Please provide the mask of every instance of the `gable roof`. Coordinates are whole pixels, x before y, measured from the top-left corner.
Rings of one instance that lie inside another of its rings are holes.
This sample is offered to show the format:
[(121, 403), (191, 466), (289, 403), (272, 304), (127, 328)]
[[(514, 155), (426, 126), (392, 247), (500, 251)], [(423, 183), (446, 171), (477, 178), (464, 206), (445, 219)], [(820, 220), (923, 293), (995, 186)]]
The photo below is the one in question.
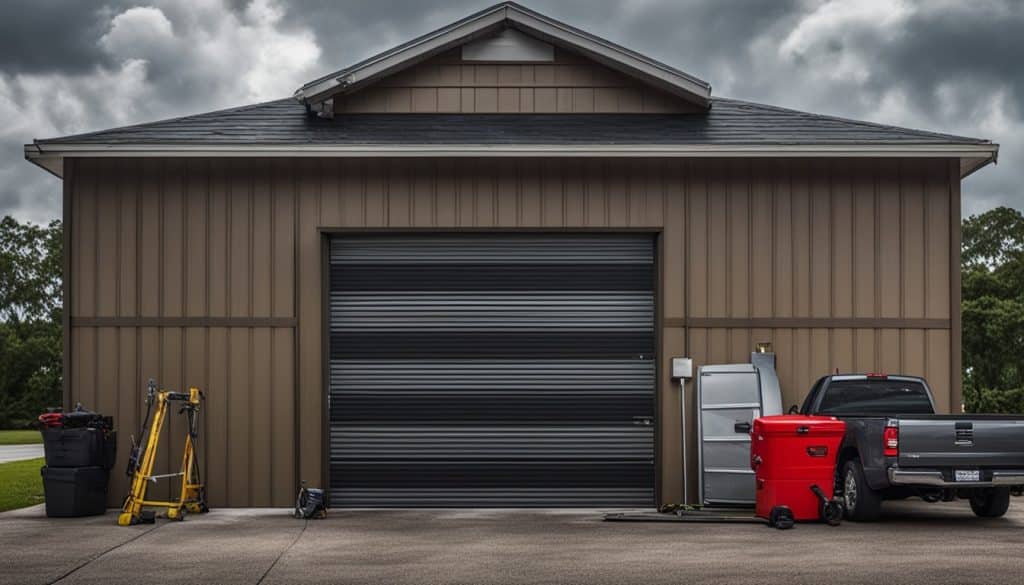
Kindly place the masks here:
[(494, 34), (504, 28), (510, 27), (551, 44), (572, 50), (607, 66), (703, 107), (709, 107), (711, 98), (711, 86), (706, 82), (672, 67), (611, 42), (511, 2), (503, 2), (343, 69), (334, 72), (305, 84), (295, 92), (294, 97), (304, 104), (318, 103), (337, 94), (355, 91), (374, 81), (448, 50), (476, 39)]
[[(512, 3), (506, 1), (357, 64), (304, 85), (292, 98), (90, 133), (34, 141), (25, 146), (25, 159), (61, 177), (64, 157), (498, 157), (927, 157), (956, 158), (963, 177), (996, 160), (999, 147), (987, 140), (889, 126), (716, 97), (712, 100), (709, 84), (666, 65)], [(695, 113), (651, 114), (359, 114), (320, 117), (312, 112), (317, 101), (355, 89), (467, 42), (488, 37), (509, 26), (553, 45), (564, 47), (702, 106)]]
[(59, 176), (62, 156), (542, 156), (835, 157), (944, 157), (960, 159), (963, 176), (994, 160), (999, 147), (986, 140), (857, 121), (718, 97), (707, 112), (684, 114), (372, 114), (337, 115), (332, 119), (308, 115), (303, 104), (290, 99), (90, 133), (38, 141), (26, 146), (26, 157)]

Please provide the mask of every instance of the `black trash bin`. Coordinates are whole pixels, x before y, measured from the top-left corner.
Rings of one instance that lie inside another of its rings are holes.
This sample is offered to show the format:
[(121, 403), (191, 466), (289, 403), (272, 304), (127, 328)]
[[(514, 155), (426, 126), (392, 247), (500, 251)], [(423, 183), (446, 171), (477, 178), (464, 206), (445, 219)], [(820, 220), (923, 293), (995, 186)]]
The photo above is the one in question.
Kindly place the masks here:
[(113, 429), (113, 419), (84, 409), (79, 405), (75, 410), (67, 413), (54, 409), (39, 417), (40, 429), (43, 438), (45, 465), (41, 470), (44, 486), (46, 514), (51, 517), (73, 517), (104, 514), (106, 507), (109, 471), (114, 466), (116, 455), (116, 433)]
[(44, 487), (46, 515), (50, 517), (78, 517), (104, 514), (106, 510), (107, 491), (109, 476), (108, 470), (101, 466), (56, 468), (45, 466), (41, 469)]
[(84, 467), (100, 466), (108, 469), (112, 467), (116, 453), (116, 436), (113, 432), (95, 428), (58, 428), (42, 428), (45, 462), (48, 467), (55, 468)]

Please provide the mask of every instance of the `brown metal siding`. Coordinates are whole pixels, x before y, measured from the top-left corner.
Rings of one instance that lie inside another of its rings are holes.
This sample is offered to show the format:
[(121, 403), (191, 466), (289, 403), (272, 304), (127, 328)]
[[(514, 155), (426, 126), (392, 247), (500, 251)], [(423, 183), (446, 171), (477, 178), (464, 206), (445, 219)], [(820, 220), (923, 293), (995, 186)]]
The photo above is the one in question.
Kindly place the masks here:
[(699, 111), (695, 106), (602, 65), (559, 49), (554, 62), (519, 64), (463, 62), (457, 49), (413, 66), (348, 96), (336, 96), (334, 104), (335, 113), (672, 113)]
[[(99, 160), (71, 162), (70, 265), (69, 292), (71, 309), (69, 400), (115, 415), (122, 437), (111, 490), (111, 504), (119, 503), (128, 485), (121, 471), (127, 459), (127, 434), (136, 433), (145, 409), (143, 394), (147, 378), (153, 378), (171, 389), (194, 383), (208, 392), (203, 451), (213, 505), (288, 505), (294, 492), (294, 310), (294, 198), (273, 196), (258, 169), (236, 163), (224, 168), (203, 161)], [(177, 441), (167, 445), (160, 462), (167, 467), (179, 461), (182, 445)]]
[[(151, 376), (169, 387), (197, 384), (208, 392), (204, 439), (212, 505), (289, 505), (297, 477), (319, 483), (323, 473), (322, 267), (324, 230), (367, 229), (659, 230), (659, 336), (662, 365), (672, 356), (691, 355), (697, 363), (746, 361), (754, 342), (774, 342), (786, 402), (797, 402), (815, 378), (831, 370), (894, 371), (927, 375), (944, 410), (958, 401), (958, 279), (949, 270), (958, 263), (959, 187), (953, 164), (945, 161), (795, 160), (371, 160), (367, 159), (203, 160), (69, 160), (68, 171), (70, 349), (68, 398), (116, 415), (122, 434), (134, 433), (143, 411), (142, 391)], [(678, 393), (663, 366), (659, 374), (659, 489), (662, 502), (680, 501)], [(116, 472), (110, 503), (117, 504), (127, 485)], [(162, 460), (168, 466), (181, 454), (176, 443)], [(122, 469), (128, 453), (123, 441), (117, 470)]]
[(691, 178), (688, 257), (690, 352), (714, 361), (744, 358), (755, 341), (774, 341), (781, 363), (779, 368), (786, 402), (797, 402), (816, 377), (833, 370), (878, 369), (930, 376), (943, 409), (950, 409), (950, 188), (946, 163), (939, 161), (782, 161), (737, 161), (711, 163), (706, 179)]

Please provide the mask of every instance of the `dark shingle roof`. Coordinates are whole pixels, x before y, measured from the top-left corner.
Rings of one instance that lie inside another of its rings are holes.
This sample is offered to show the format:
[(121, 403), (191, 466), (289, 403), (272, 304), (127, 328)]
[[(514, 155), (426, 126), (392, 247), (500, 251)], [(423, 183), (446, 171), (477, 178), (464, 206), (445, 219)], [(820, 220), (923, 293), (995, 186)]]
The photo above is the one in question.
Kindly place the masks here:
[(40, 146), (67, 144), (156, 145), (350, 145), (355, 146), (495, 144), (500, 145), (774, 145), (989, 144), (985, 140), (914, 130), (814, 114), (731, 99), (715, 98), (710, 112), (689, 114), (355, 114), (326, 119), (308, 115), (304, 106), (289, 98), (265, 103), (103, 131), (36, 141)]

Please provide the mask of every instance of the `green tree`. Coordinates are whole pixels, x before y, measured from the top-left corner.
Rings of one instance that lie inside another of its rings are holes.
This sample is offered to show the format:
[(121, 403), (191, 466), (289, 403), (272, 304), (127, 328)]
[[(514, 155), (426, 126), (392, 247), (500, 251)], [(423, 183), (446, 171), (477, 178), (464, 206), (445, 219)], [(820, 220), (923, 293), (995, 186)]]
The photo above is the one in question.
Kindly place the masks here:
[(60, 221), (55, 221), (46, 226), (20, 222), (6, 215), (0, 222), (0, 428), (26, 426), (47, 406), (60, 405), (62, 378), (62, 315), (61, 296), (62, 238)]
[(962, 297), (964, 402), (968, 412), (1024, 413), (1024, 216), (1016, 209), (1000, 207), (963, 221), (962, 240)]

